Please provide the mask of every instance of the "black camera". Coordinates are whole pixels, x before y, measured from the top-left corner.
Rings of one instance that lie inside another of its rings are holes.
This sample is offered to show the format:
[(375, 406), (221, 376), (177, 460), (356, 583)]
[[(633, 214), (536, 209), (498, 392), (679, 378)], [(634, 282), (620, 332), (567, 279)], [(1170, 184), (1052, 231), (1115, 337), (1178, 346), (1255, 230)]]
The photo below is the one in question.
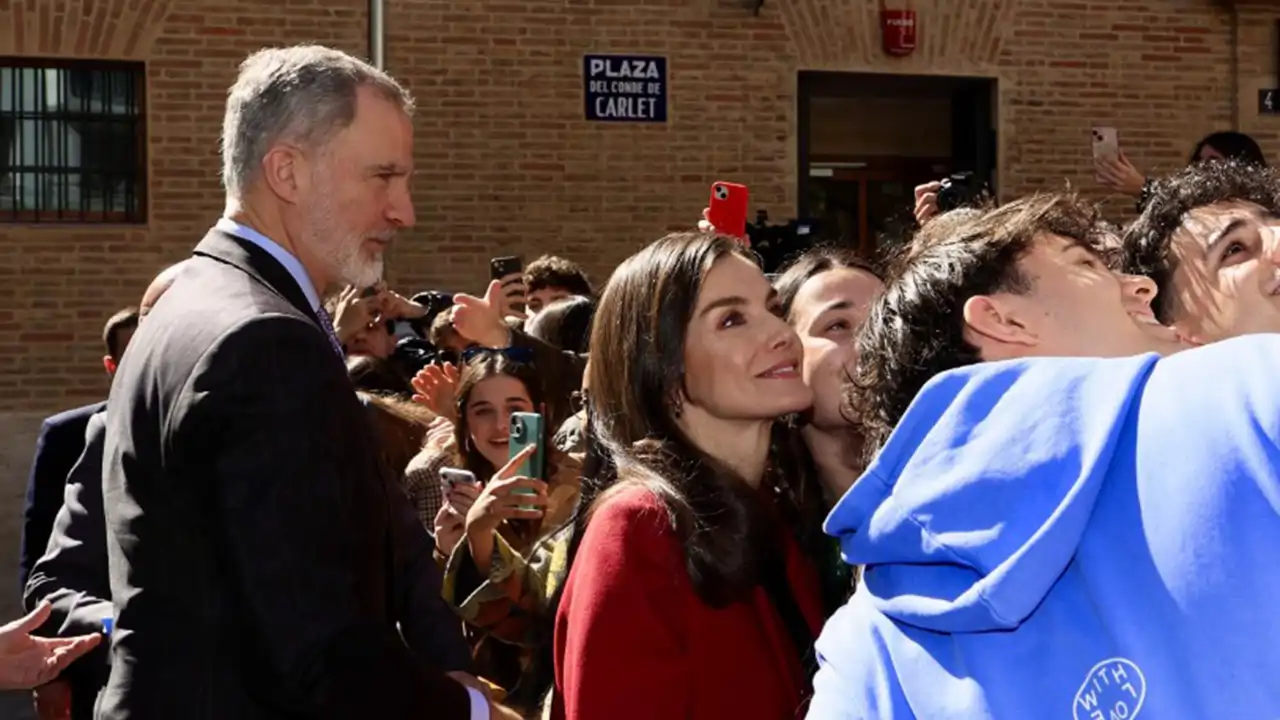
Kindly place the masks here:
[(939, 212), (943, 213), (963, 207), (977, 206), (988, 193), (985, 183), (980, 182), (973, 172), (960, 172), (952, 174), (940, 182), (942, 186), (937, 195), (937, 204)]

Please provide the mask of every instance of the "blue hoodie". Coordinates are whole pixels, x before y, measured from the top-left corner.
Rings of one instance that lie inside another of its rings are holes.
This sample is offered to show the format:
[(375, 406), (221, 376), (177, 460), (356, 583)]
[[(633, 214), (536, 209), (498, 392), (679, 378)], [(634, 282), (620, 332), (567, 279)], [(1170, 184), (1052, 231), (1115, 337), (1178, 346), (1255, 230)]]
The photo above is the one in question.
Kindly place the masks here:
[(836, 506), (826, 523), (848, 562), (867, 566), (862, 587), (825, 627), (817, 644), (820, 666), (808, 718), (820, 720), (883, 718), (1004, 718), (1022, 720), (1280, 719), (1280, 334), (1234, 339), (1161, 359), (1154, 355), (1117, 359), (1035, 359), (978, 365), (943, 373), (922, 389), (875, 461)]

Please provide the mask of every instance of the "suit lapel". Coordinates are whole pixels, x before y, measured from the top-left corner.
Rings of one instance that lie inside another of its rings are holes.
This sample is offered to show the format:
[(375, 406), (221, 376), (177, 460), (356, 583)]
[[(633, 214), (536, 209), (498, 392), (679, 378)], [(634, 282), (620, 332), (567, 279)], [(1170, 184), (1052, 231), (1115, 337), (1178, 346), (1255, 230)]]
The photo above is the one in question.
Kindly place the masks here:
[(234, 266), (279, 295), (319, 325), (320, 321), (299, 284), (285, 267), (267, 252), (253, 243), (213, 227), (196, 247), (193, 255), (206, 257)]

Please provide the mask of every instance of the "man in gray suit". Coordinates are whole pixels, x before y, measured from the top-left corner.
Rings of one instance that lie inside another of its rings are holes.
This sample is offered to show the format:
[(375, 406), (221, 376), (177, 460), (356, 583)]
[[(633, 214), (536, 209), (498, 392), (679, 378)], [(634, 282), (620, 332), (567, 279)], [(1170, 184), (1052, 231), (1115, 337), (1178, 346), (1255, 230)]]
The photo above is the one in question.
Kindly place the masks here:
[(140, 326), (111, 387), (102, 475), (114, 617), (110, 679), (98, 705), (100, 720), (266, 720), (308, 718), (513, 718), (458, 672), (470, 664), (459, 624), (440, 596), (440, 573), (432, 558), (433, 545), (398, 487), (398, 477), (382, 465), (367, 412), (354, 394), (321, 294), (340, 283), (368, 287), (381, 277), (383, 251), (397, 230), (411, 226), (412, 101), (401, 86), (381, 71), (339, 51), (313, 46), (263, 50), (246, 59), (228, 95), (222, 146), (226, 214), (201, 242), (181, 275)]

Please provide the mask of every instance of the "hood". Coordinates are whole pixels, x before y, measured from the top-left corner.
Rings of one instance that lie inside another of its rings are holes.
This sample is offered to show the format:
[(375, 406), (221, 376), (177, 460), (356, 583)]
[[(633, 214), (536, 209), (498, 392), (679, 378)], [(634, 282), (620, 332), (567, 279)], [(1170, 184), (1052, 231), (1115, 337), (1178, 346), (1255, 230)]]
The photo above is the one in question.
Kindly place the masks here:
[(898, 621), (939, 632), (976, 632), (1017, 627), (1038, 605), (1072, 559), (1115, 453), (1133, 451), (1121, 441), (1157, 355), (1118, 359), (1041, 358), (975, 365), (939, 374), (922, 389), (875, 460), (831, 512), (824, 526), (827, 533), (839, 539), (845, 561), (866, 566), (863, 588), (877, 609)]

